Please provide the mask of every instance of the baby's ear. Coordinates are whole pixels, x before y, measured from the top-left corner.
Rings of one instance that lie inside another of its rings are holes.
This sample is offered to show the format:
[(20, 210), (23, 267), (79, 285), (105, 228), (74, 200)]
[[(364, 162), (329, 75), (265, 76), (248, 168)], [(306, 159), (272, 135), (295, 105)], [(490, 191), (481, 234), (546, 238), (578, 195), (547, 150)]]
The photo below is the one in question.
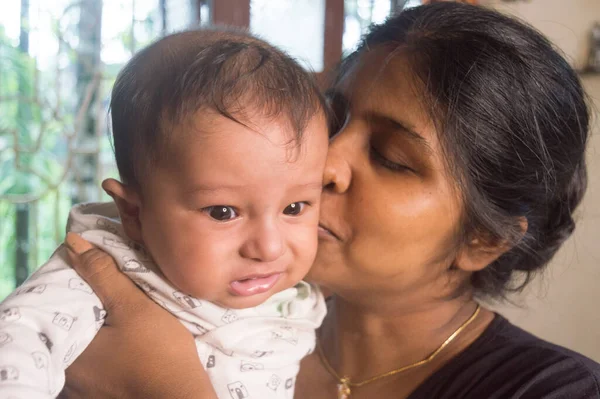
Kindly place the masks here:
[(139, 215), (141, 202), (138, 192), (131, 187), (124, 184), (114, 179), (107, 179), (102, 182), (102, 187), (108, 195), (112, 197), (118, 209), (123, 227), (127, 236), (132, 240), (139, 243), (142, 243), (142, 233)]

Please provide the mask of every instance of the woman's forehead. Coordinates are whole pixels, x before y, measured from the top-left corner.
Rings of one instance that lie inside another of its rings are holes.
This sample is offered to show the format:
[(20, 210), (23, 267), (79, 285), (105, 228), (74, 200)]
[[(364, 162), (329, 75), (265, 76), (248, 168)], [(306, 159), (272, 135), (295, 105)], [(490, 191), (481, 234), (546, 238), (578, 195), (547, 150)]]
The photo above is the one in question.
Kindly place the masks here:
[(427, 140), (438, 140), (435, 134), (435, 125), (428, 110), (423, 83), (414, 72), (408, 58), (404, 52), (395, 52), (382, 48), (365, 52), (356, 63), (341, 80), (337, 88), (344, 96), (353, 112), (359, 112), (367, 115), (380, 115), (408, 126), (422, 134)]
[(365, 80), (371, 80), (373, 83), (381, 80), (392, 80), (396, 81), (400, 79), (411, 82), (416, 81), (416, 77), (411, 67), (409, 54), (407, 50), (403, 48), (393, 48), (381, 45), (367, 50), (362, 50), (353, 60), (348, 68), (341, 72), (338, 80), (342, 86), (348, 86), (348, 81)]

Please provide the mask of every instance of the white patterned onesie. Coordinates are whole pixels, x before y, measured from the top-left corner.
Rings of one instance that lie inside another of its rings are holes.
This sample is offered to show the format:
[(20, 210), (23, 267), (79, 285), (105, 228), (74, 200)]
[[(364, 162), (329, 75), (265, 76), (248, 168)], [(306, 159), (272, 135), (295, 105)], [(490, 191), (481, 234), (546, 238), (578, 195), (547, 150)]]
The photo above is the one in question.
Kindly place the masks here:
[[(302, 281), (293, 288), (277, 293), (258, 307), (243, 309), (226, 309), (209, 302), (188, 296), (178, 291), (152, 271), (151, 260), (141, 247), (127, 239), (123, 233), (116, 208), (112, 203), (78, 205), (71, 210), (67, 228), (111, 254), (124, 272), (156, 302), (177, 317), (195, 337), (199, 356), (220, 399), (247, 399), (292, 398), (300, 360), (315, 349), (315, 332), (325, 316), (326, 308), (320, 290)], [(66, 249), (60, 247), (50, 259), (20, 287), (0, 304), (0, 399), (31, 399), (56, 397), (63, 387), (65, 380), (64, 370), (85, 350), (103, 324), (106, 314), (98, 297), (67, 263)]]

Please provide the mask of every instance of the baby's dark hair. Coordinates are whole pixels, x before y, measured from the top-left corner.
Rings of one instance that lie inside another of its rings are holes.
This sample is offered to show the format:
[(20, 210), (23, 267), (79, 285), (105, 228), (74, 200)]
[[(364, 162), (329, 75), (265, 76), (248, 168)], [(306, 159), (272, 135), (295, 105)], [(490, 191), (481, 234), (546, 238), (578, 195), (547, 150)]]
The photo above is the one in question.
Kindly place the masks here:
[(294, 60), (283, 52), (245, 32), (222, 29), (185, 31), (167, 36), (150, 45), (135, 55), (119, 74), (113, 88), (110, 107), (115, 158), (121, 178), (125, 184), (137, 186), (151, 168), (169, 157), (169, 143), (182, 138), (173, 136), (174, 129), (200, 110), (211, 110), (246, 126), (255, 115), (287, 122), (295, 134), (289, 141), (300, 144), (304, 130), (313, 116), (325, 109), (325, 103), (314, 78)]
[[(589, 127), (589, 113), (586, 96), (576, 73), (543, 35), (521, 22), (487, 8), (450, 2), (442, 2), (406, 10), (371, 30), (355, 53), (342, 63), (338, 79), (343, 79), (370, 49), (383, 47), (407, 61), (420, 82), (426, 105), (434, 121), (451, 171), (458, 182), (464, 203), (461, 243), (466, 244), (476, 237), (492, 243), (505, 243), (512, 248), (482, 270), (473, 274), (470, 284), (476, 294), (490, 298), (504, 298), (507, 293), (522, 289), (533, 273), (544, 268), (575, 228), (573, 213), (583, 197), (587, 184), (585, 153)], [(523, 236), (524, 218), (528, 228)]]

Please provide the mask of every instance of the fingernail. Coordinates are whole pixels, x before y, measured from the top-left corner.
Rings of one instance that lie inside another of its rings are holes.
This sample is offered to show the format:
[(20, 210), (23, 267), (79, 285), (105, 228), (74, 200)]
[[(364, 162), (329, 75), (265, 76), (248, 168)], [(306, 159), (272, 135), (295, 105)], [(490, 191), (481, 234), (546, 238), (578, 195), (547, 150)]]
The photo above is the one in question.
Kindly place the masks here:
[(79, 255), (84, 253), (91, 249), (95, 248), (93, 245), (75, 233), (70, 232), (66, 234), (65, 243), (75, 254)]

